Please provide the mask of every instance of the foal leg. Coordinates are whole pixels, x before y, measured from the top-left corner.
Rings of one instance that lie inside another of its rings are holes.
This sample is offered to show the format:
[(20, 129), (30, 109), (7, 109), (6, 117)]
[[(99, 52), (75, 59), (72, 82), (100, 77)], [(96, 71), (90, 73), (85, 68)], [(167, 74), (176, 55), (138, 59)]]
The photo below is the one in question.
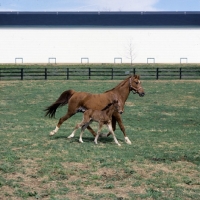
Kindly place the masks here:
[(94, 143), (97, 144), (97, 141), (100, 134), (101, 128), (102, 130), (103, 124), (101, 123), (99, 123), (99, 127), (95, 138)]
[(85, 129), (86, 129), (89, 124), (84, 124), (81, 129), (80, 137), (79, 138), (79, 142), (82, 143), (83, 143), (82, 137)]
[(89, 116), (88, 116), (86, 112), (84, 114), (83, 120), (80, 125), (82, 127), (81, 130), (80, 137), (79, 138), (79, 142), (82, 143), (83, 143), (82, 137), (83, 135), (84, 130), (88, 127), (91, 122), (92, 124), (92, 121)]
[(115, 143), (119, 146), (121, 146), (118, 141), (116, 137), (112, 128), (112, 127), (111, 123), (108, 123), (107, 125), (109, 130), (113, 136)]
[(75, 135), (76, 131), (80, 128), (82, 123), (78, 123), (75, 127), (73, 132), (67, 137), (69, 138), (73, 138)]
[(79, 142), (82, 143), (83, 143), (83, 142), (82, 138), (83, 134), (84, 131), (82, 126), (81, 131), (79, 139)]
[[(116, 129), (116, 120), (114, 116), (112, 116), (112, 130), (115, 131)], [(112, 133), (113, 132), (109, 132), (107, 135), (107, 137), (111, 135)]]
[[(107, 133), (100, 133), (100, 135), (99, 136), (103, 138), (110, 136), (112, 133), (110, 131), (106, 134)], [(114, 117), (112, 117), (112, 126), (113, 130), (116, 130), (116, 121)]]

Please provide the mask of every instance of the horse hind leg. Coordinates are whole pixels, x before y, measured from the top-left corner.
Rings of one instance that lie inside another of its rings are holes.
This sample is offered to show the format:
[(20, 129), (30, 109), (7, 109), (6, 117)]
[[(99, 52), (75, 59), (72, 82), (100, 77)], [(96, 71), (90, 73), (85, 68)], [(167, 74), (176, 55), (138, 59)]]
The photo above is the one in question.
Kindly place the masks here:
[(59, 129), (63, 122), (70, 118), (71, 116), (75, 114), (74, 112), (73, 114), (67, 113), (66, 115), (61, 118), (60, 119), (57, 125), (56, 124), (56, 128), (52, 131), (50, 132), (50, 136), (52, 136), (57, 133)]
[(50, 136), (52, 136), (58, 132), (59, 129), (56, 125), (56, 128), (52, 131), (50, 132)]

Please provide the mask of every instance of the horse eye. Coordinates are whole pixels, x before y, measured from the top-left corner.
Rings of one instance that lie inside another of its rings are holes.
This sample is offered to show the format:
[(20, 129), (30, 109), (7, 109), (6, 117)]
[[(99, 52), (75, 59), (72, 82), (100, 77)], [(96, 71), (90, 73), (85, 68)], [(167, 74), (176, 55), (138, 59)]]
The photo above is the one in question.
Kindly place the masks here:
[(142, 82), (138, 81), (135, 83), (138, 84)]

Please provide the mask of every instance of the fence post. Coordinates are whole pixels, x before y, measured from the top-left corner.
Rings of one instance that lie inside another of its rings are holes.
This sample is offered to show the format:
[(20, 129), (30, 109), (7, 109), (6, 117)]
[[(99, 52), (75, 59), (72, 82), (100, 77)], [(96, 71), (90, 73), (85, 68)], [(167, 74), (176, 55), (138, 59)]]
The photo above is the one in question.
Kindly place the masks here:
[(89, 69), (88, 74), (89, 77), (88, 77), (90, 80), (91, 72), (91, 68), (89, 66), (88, 71)]
[(159, 68), (156, 68), (156, 78), (158, 81), (159, 77)]
[(69, 80), (69, 68), (67, 68), (67, 80)]
[(21, 80), (23, 80), (23, 68), (21, 68)]
[(180, 68), (179, 75), (181, 81), (182, 78), (182, 68)]
[(45, 68), (45, 80), (47, 80), (47, 68)]
[(133, 67), (133, 75), (135, 75), (136, 71), (135, 67), (134, 69)]
[(113, 80), (113, 75), (114, 77), (113, 72), (113, 68), (111, 68), (111, 80)]

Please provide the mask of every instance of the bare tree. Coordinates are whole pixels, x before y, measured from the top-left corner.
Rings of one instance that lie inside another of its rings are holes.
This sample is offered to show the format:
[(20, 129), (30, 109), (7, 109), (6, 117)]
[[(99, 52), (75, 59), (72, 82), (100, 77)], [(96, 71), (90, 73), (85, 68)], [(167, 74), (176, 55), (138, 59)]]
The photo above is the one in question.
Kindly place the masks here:
[(136, 55), (134, 47), (132, 40), (130, 40), (129, 43), (126, 48), (126, 55), (128, 56), (126, 56), (129, 60), (130, 58), (131, 66), (133, 63), (133, 61), (136, 57)]

